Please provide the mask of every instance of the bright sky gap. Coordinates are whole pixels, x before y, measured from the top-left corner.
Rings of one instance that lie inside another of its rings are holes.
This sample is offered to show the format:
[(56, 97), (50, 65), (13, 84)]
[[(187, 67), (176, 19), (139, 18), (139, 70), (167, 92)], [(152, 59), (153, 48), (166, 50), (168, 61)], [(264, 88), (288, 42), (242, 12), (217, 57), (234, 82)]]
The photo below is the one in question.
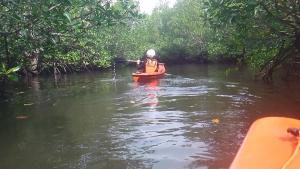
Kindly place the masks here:
[(176, 2), (176, 0), (138, 0), (140, 4), (140, 8), (141, 12), (148, 14), (151, 14), (154, 8), (158, 6), (160, 6), (158, 5), (162, 2), (167, 2), (170, 7), (172, 7)]

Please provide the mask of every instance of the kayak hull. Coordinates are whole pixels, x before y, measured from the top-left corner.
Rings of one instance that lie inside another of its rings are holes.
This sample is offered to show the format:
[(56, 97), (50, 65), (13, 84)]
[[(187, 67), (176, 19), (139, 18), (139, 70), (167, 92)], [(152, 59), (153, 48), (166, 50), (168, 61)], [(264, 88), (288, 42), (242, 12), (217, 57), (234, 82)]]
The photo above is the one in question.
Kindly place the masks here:
[(132, 75), (133, 81), (137, 82), (141, 82), (157, 79), (163, 77), (166, 71), (163, 63), (159, 63), (158, 67), (158, 71), (157, 72), (149, 73), (138, 73), (140, 72), (132, 73)]
[[(271, 169), (280, 168), (285, 165), (288, 160), (290, 159), (296, 148), (298, 143), (297, 137), (294, 136), (287, 132), (287, 128), (300, 128), (300, 120), (293, 119), (289, 118), (279, 117), (266, 117), (268, 118), (263, 118), (256, 121), (252, 124), (237, 154), (235, 158), (230, 167), (230, 169), (254, 169), (258, 168), (265, 169)], [(286, 169), (290, 169), (299, 168), (300, 164), (300, 153), (291, 162)]]

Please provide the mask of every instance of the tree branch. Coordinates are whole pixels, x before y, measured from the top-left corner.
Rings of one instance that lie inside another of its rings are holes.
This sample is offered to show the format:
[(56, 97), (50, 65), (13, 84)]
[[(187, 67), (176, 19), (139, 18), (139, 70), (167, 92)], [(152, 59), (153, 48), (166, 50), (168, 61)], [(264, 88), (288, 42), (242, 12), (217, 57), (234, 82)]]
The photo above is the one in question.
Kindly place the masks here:
[(267, 6), (261, 1), (259, 3), (267, 13), (268, 14), (275, 19), (286, 25), (288, 25), (294, 29), (294, 30), (298, 30), (299, 28), (298, 29), (297, 25), (293, 24), (295, 23), (289, 20), (285, 19), (284, 19), (273, 14)]

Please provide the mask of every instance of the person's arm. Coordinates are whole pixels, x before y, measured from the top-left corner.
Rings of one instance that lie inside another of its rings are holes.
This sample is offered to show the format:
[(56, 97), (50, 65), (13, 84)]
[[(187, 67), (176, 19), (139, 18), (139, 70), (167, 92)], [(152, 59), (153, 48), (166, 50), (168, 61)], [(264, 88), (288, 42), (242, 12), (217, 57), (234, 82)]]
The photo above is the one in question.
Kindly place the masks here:
[(136, 61), (137, 65), (143, 64), (145, 62), (146, 58), (146, 56), (144, 56), (142, 57)]
[(138, 68), (136, 68), (140, 71), (144, 71), (145, 67), (145, 57), (143, 57), (137, 60), (137, 64)]

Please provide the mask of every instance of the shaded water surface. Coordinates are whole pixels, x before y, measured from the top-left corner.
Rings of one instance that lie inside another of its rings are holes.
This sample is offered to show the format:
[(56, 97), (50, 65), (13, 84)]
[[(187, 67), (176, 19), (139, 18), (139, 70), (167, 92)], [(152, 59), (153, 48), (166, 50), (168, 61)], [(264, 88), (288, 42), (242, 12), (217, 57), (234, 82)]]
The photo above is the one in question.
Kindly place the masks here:
[(167, 67), (168, 74), (162, 79), (148, 83), (135, 83), (131, 81), (130, 73), (135, 69), (127, 68), (121, 68), (117, 69), (115, 78), (113, 72), (86, 74), (63, 76), (55, 81), (52, 77), (35, 79), (28, 85), (20, 85), (12, 96), (2, 99), (0, 103), (0, 169), (66, 169), (70, 168), (79, 169), (135, 169), (145, 168), (162, 169), (205, 168), (214, 169), (228, 168), (241, 143), (250, 124), (257, 118), (268, 116), (300, 117), (300, 88), (297, 82), (284, 82), (279, 80), (272, 84), (268, 84), (253, 81), (250, 74), (246, 71), (235, 72), (225, 77), (225, 66), (187, 65), (185, 66), (171, 66)]

